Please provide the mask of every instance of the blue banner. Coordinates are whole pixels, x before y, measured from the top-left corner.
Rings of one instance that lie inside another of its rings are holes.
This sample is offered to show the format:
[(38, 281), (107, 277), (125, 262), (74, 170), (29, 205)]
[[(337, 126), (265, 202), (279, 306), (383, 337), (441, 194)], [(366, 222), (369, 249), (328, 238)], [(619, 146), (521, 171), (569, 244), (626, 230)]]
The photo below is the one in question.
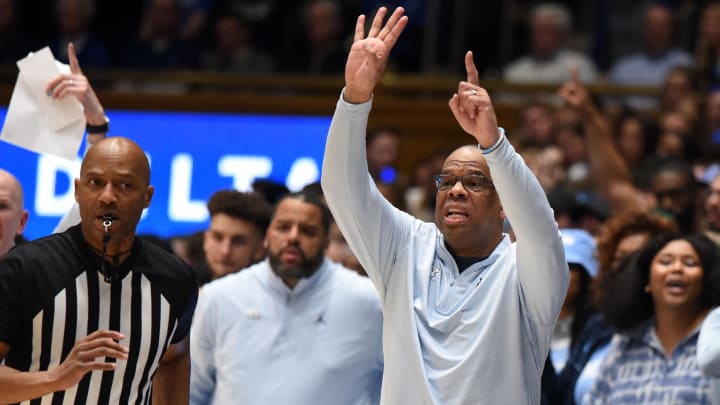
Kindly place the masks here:
[[(268, 179), (284, 184), (291, 190), (298, 190), (305, 185), (319, 180), (323, 153), (330, 117), (321, 117), (169, 112), (107, 111), (111, 121), (110, 136), (125, 136), (134, 140), (147, 152), (151, 163), (151, 182), (155, 187), (155, 193), (150, 207), (146, 210), (137, 231), (167, 237), (186, 234), (206, 228), (208, 216), (205, 204), (212, 193), (220, 189), (233, 188), (245, 191), (250, 190), (252, 182), (257, 179)], [(62, 216), (74, 202), (73, 180), (79, 173), (81, 158), (70, 161), (48, 155), (40, 155), (0, 141), (0, 167), (15, 174), (23, 185), (25, 192), (25, 206), (31, 213), (25, 236), (33, 239), (49, 234)], [(4, 117), (6, 110), (2, 109), (0, 113)]]

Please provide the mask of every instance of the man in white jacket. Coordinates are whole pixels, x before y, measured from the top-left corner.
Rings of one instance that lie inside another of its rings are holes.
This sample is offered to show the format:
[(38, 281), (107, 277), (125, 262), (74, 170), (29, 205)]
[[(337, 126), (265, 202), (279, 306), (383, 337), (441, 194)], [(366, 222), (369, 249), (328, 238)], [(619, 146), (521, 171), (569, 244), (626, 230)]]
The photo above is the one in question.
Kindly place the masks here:
[[(568, 284), (568, 270), (559, 233), (543, 190), (497, 125), (493, 107), (486, 91), (479, 86), (478, 74), (469, 51), (465, 58), (468, 80), (462, 82), (448, 104), (461, 127), (476, 139), (477, 145), (460, 147), (448, 156), (436, 181), (437, 189), (436, 224), (423, 222), (396, 209), (380, 195), (368, 173), (364, 137), (374, 89), (385, 69), (389, 52), (407, 23), (403, 8), (396, 9), (383, 26), (387, 10), (380, 8), (366, 37), (364, 15), (357, 20), (354, 42), (348, 57), (345, 74), (346, 82), (329, 131), (323, 166), (322, 183), (326, 198), (340, 228), (379, 292), (384, 312), (383, 345), (386, 360), (381, 397), (382, 404), (536, 404), (540, 402), (540, 380), (553, 330)], [(514, 244), (502, 230), (506, 215), (518, 240)]]
[(203, 287), (192, 327), (190, 342), (191, 362), (190, 405), (221, 405), (232, 404), (255, 405), (376, 405), (379, 399), (383, 365), (381, 308), (376, 292), (368, 279), (327, 259), (324, 252), (329, 240), (330, 214), (320, 198), (311, 192), (286, 194), (277, 205), (264, 239), (268, 258), (243, 270), (215, 280)]

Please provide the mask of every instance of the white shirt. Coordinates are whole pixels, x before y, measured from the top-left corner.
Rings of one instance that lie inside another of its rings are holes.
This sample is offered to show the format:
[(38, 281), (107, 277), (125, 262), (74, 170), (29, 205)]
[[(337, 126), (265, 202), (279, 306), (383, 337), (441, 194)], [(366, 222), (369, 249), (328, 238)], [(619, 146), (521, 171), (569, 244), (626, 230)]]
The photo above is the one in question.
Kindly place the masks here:
[(294, 289), (289, 289), (270, 268), (267, 260), (203, 286), (191, 331), (191, 373), (190, 404), (231, 404), (256, 405), (374, 404), (378, 402), (382, 375), (382, 318), (378, 297), (369, 280), (326, 259), (319, 270), (309, 278), (300, 280)]
[(540, 380), (555, 325), (569, 281), (569, 273), (560, 236), (551, 210), (541, 186), (507, 140), (486, 156), (495, 186), (518, 241), (513, 244), (505, 234), (490, 256), (459, 273), (453, 257), (446, 248), (443, 236), (435, 224), (422, 222), (395, 208), (379, 193), (368, 173), (365, 151), (365, 132), (371, 102), (355, 105), (346, 102), (340, 97), (328, 137), (323, 165), (322, 184), (326, 199), (342, 232), (379, 292), (384, 314), (383, 344), (385, 361), (381, 403), (390, 405), (457, 404), (538, 404), (540, 400)]

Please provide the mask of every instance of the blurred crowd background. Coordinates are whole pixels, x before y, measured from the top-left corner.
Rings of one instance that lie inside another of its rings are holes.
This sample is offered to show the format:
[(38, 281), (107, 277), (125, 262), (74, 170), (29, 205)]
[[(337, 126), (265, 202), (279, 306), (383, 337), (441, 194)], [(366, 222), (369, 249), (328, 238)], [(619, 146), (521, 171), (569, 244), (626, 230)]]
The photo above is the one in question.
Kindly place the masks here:
[[(449, 149), (469, 140), (454, 127), (444, 101), (456, 82), (464, 77), (463, 53), (472, 50), (484, 84), (488, 84), (502, 126), (542, 183), (558, 215), (566, 213), (571, 223), (562, 226), (584, 227), (596, 236), (602, 222), (627, 208), (652, 209), (674, 218), (685, 231), (708, 229), (705, 204), (707, 190), (718, 169), (720, 146), (720, 2), (583, 0), (548, 3), (517, 0), (499, 2), (419, 0), (398, 1), (342, 0), (281, 1), (273, 0), (141, 0), (113, 2), (86, 0), (0, 0), (0, 57), (8, 86), (15, 80), (14, 63), (30, 51), (49, 44), (58, 60), (66, 60), (66, 43), (73, 41), (82, 65), (107, 107), (134, 105), (142, 110), (151, 100), (138, 97), (119, 102), (112, 93), (121, 90), (187, 93), (182, 109), (242, 109), (248, 105), (282, 109), (289, 93), (296, 113), (331, 112), (342, 78), (345, 58), (352, 39), (354, 22), (358, 14), (373, 15), (378, 6), (405, 6), (410, 23), (390, 58), (388, 86), (394, 99), (379, 96), (367, 141), (370, 174), (396, 205), (423, 219), (433, 221), (434, 191), (433, 179)], [(593, 96), (583, 105), (571, 105), (557, 94), (559, 87), (574, 80)], [(119, 78), (143, 76), (171, 81), (158, 86), (130, 87)], [(657, 175), (669, 167), (681, 175), (681, 184), (657, 182)], [(232, 88), (251, 97), (245, 104), (214, 95)], [(429, 122), (430, 106), (442, 111), (444, 121)], [(265, 91), (274, 81), (287, 88)], [(205, 87), (188, 85), (202, 76)], [(599, 116), (589, 115), (587, 106), (594, 106)]]
[(297, 1), (260, 0), (131, 0), (119, 2), (104, 2), (89, 0), (38, 0), (31, 2), (1, 0), (0, 8), (0, 57), (5, 64), (12, 64), (31, 49), (49, 44), (60, 58), (64, 57), (63, 42), (74, 40), (84, 67), (131, 67), (155, 69), (206, 69), (242, 72), (301, 72), (323, 74), (341, 73), (357, 14), (371, 15), (378, 6), (404, 6), (411, 22), (391, 57), (393, 69), (400, 72), (463, 72), (462, 55), (467, 48), (473, 50), (480, 70), (486, 78), (502, 78), (511, 62), (540, 46), (548, 52), (559, 45), (586, 55), (598, 75), (610, 75), (619, 59), (648, 47), (673, 46), (706, 64), (707, 49), (716, 45), (720, 34), (719, 21), (702, 17), (705, 1), (671, 0), (653, 2), (666, 8), (669, 20), (654, 14), (648, 24), (644, 23), (648, 1), (588, 0), (564, 1), (555, 3), (568, 12), (559, 21), (531, 24), (530, 16), (537, 1), (513, 0), (500, 2), (419, 0), (397, 1), (347, 0)]

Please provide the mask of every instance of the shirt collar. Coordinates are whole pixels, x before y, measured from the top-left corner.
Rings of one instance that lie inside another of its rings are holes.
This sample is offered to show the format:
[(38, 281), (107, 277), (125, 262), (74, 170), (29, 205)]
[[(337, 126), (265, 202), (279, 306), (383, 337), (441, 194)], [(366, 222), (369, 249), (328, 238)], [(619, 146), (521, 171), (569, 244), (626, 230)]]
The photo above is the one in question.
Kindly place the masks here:
[[(85, 259), (90, 269), (100, 272), (101, 256), (96, 253), (85, 239), (82, 233), (81, 224), (77, 224), (66, 231), (78, 244), (80, 248), (85, 254)], [(110, 269), (114, 274), (117, 280), (121, 280), (132, 271), (136, 271), (134, 264), (143, 246), (141, 239), (135, 235), (130, 255), (122, 262)], [(107, 266), (111, 266), (108, 262)]]
[[(496, 261), (505, 250), (509, 247), (511, 243), (507, 234), (503, 233), (500, 241), (488, 257), (485, 258), (466, 268), (462, 273), (472, 273), (479, 269), (482, 270), (491, 265)], [(448, 250), (444, 241), (444, 236), (439, 232), (436, 243), (436, 254), (444, 266), (451, 266), (457, 270), (457, 265), (452, 255)]]
[[(631, 339), (639, 341), (663, 353), (664, 353), (664, 349), (658, 338), (655, 326), (655, 318), (651, 318), (643, 322), (637, 326), (627, 331), (626, 333)], [(697, 338), (702, 324), (700, 323), (682, 339), (678, 343), (674, 351), (676, 351), (693, 339)]]

